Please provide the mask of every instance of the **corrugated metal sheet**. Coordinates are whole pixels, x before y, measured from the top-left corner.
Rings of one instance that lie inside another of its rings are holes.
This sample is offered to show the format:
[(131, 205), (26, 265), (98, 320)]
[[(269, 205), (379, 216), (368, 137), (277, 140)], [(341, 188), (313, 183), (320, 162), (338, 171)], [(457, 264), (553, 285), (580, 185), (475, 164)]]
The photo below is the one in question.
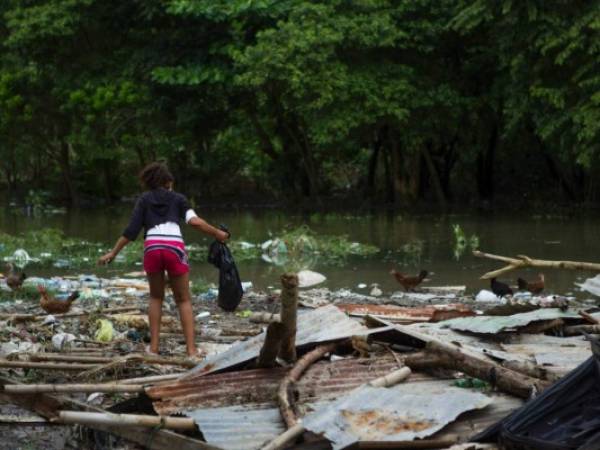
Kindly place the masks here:
[[(266, 441), (270, 441), (282, 432), (284, 427), (276, 402), (266, 404), (252, 404), (199, 409), (184, 413), (195, 420), (208, 443), (218, 446), (226, 450), (258, 450)], [(501, 394), (493, 394), (493, 403), (484, 411), (467, 413), (455, 423), (438, 431), (436, 437), (443, 436), (447, 429), (458, 434), (464, 439), (502, 418), (521, 405), (523, 401)], [(413, 393), (435, 393), (429, 406), (433, 410), (446, 408), (444, 393), (448, 389), (457, 390), (450, 385), (454, 381), (438, 379), (413, 373), (404, 386), (407, 391)], [(318, 400), (299, 404), (301, 411), (306, 410), (308, 415), (319, 409), (327, 407), (332, 401)], [(459, 389), (460, 396), (473, 394), (470, 390)]]
[(483, 408), (492, 402), (491, 398), (479, 393), (446, 386), (433, 385), (418, 389), (411, 383), (405, 383), (389, 388), (376, 388), (368, 386), (357, 389), (347, 396), (321, 408), (303, 418), (305, 428), (315, 433), (322, 434), (332, 443), (333, 450), (341, 449), (355, 442), (363, 440), (378, 441), (408, 441), (429, 436), (440, 430), (447, 424), (453, 421), (463, 412)]
[(194, 419), (207, 442), (227, 450), (258, 450), (264, 442), (269, 441), (286, 430), (281, 418), (279, 409), (270, 405), (261, 405), (251, 404), (217, 408), (199, 409), (185, 414)]
[(369, 315), (373, 317), (382, 317), (390, 321), (406, 323), (423, 322), (437, 322), (459, 317), (464, 317), (475, 316), (476, 314), (469, 306), (462, 304), (432, 305), (420, 307), (402, 307), (394, 305), (358, 304), (335, 304), (339, 309), (353, 316), (362, 316)]
[[(297, 326), (296, 345), (301, 346), (306, 344), (323, 342), (335, 340), (363, 333), (369, 330), (356, 321), (350, 318), (336, 307), (331, 304), (314, 310), (299, 312)], [(217, 371), (249, 361), (257, 357), (264, 341), (265, 332), (237, 344), (230, 349), (220, 354), (208, 357), (196, 367), (184, 375), (182, 379), (203, 375)]]
[[(274, 369), (257, 369), (209, 375), (188, 380), (183, 380), (148, 388), (146, 392), (154, 402), (154, 409), (161, 414), (171, 414), (185, 410), (226, 406), (271, 403), (275, 406), (278, 386), (287, 371), (284, 367)], [(397, 362), (389, 355), (368, 359), (357, 359), (353, 358), (329, 362), (320, 362), (313, 365), (308, 369), (297, 384), (299, 395), (298, 401), (307, 402), (334, 397), (343, 392), (347, 392), (363, 383), (384, 375), (398, 368)], [(413, 378), (418, 379), (418, 375), (414, 373)]]
[(533, 322), (557, 319), (579, 319), (580, 317), (576, 311), (562, 311), (557, 308), (543, 308), (532, 311), (508, 316), (483, 316), (453, 319), (443, 322), (442, 325), (460, 331), (466, 331), (474, 333), (494, 334), (525, 326)]
[(591, 354), (590, 343), (583, 337), (570, 337), (564, 338), (537, 334), (532, 335), (522, 335), (516, 336), (507, 344), (501, 344), (501, 347), (507, 352), (531, 358), (536, 364), (540, 365), (557, 374), (563, 375), (571, 371), (581, 363), (589, 358)]

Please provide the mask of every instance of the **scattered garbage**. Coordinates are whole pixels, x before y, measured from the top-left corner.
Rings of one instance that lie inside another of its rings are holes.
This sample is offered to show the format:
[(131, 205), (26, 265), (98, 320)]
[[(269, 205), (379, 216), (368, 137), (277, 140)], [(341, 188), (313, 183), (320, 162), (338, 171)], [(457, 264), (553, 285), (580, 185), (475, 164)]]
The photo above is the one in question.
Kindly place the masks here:
[(76, 340), (76, 336), (70, 333), (61, 332), (54, 335), (51, 339), (54, 349), (58, 350), (62, 350)]
[(319, 273), (309, 270), (302, 270), (297, 273), (299, 282), (299, 288), (305, 288), (314, 286), (323, 282), (327, 279), (325, 276)]
[(109, 320), (103, 319), (99, 319), (97, 322), (97, 326), (98, 328), (95, 334), (95, 339), (100, 342), (109, 342), (113, 340), (114, 336), (114, 329), (113, 324)]

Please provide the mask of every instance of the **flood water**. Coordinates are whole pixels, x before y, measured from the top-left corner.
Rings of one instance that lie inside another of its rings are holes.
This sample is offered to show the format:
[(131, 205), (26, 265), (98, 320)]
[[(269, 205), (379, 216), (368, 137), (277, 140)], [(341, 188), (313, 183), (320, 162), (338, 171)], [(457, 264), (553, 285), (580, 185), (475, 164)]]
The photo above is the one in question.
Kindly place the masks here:
[[(501, 267), (501, 263), (474, 258), (468, 249), (458, 260), (454, 254), (455, 240), (451, 225), (459, 223), (468, 236), (475, 234), (479, 237), (480, 249), (486, 252), (509, 256), (523, 254), (542, 259), (600, 261), (600, 219), (595, 217), (530, 216), (517, 214), (496, 216), (460, 215), (406, 215), (385, 213), (361, 216), (350, 214), (325, 214), (299, 215), (281, 211), (219, 210), (199, 210), (199, 214), (213, 224), (224, 223), (228, 225), (234, 237), (255, 243), (264, 241), (284, 228), (306, 224), (317, 233), (330, 235), (347, 234), (351, 240), (375, 245), (381, 249), (380, 254), (367, 258), (352, 258), (342, 266), (318, 265), (312, 268), (328, 276), (324, 286), (332, 289), (347, 288), (367, 294), (369, 289), (356, 288), (359, 283), (371, 284), (377, 283), (386, 293), (400, 289), (389, 272), (393, 266), (407, 273), (417, 273), (422, 267), (431, 272), (429, 285), (466, 285), (469, 292), (475, 292), (488, 286), (488, 282), (480, 281), (479, 277), (486, 271)], [(123, 205), (99, 210), (80, 210), (52, 216), (29, 218), (6, 210), (0, 213), (0, 230), (12, 234), (45, 227), (62, 229), (66, 235), (112, 245), (128, 222), (130, 206)], [(258, 289), (277, 285), (281, 269), (260, 260), (240, 262), (239, 269), (243, 281), (252, 281)], [(574, 282), (587, 278), (590, 274), (580, 272), (555, 270), (546, 273), (547, 291), (564, 294), (577, 292)], [(192, 279), (199, 277), (217, 283), (217, 270), (206, 263), (193, 262)], [(140, 270), (139, 266), (112, 266), (108, 269), (100, 269), (92, 265), (85, 271), (115, 275), (132, 270)], [(184, 228), (185, 242), (209, 244), (209, 240), (193, 230)], [(29, 268), (32, 275), (64, 274), (64, 270)], [(510, 273), (506, 279), (515, 284), (516, 276), (536, 277), (537, 270)], [(402, 252), (407, 244), (422, 251)]]

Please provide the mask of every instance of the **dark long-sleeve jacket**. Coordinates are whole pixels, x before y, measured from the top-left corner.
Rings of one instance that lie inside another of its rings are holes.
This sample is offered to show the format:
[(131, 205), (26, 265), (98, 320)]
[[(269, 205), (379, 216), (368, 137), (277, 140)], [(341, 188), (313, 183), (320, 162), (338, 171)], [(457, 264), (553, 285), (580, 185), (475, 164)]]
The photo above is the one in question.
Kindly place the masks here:
[(138, 199), (136, 203), (129, 223), (122, 235), (132, 241), (136, 239), (143, 227), (145, 235), (149, 229), (157, 225), (169, 222), (173, 222), (179, 224), (181, 220), (186, 220), (186, 212), (191, 209), (188, 201), (185, 196), (179, 193), (161, 188), (143, 193)]

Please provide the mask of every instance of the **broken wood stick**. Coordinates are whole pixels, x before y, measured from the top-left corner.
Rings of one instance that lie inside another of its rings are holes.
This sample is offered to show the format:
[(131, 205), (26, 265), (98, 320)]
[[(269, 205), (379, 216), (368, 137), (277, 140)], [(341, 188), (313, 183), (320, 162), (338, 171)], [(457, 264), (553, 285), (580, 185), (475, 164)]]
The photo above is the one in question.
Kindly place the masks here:
[(439, 449), (451, 447), (459, 441), (459, 437), (455, 435), (447, 438), (433, 439), (421, 439), (409, 441), (360, 441), (346, 448), (345, 450), (367, 450), (392, 449), (397, 450), (406, 449), (410, 450), (433, 449)]
[[(294, 440), (302, 434), (306, 430), (301, 422), (298, 422), (261, 448), (261, 450), (281, 450), (285, 448)], [(407, 379), (411, 373), (411, 369), (408, 367), (404, 367), (394, 371), (387, 375), (360, 386), (356, 390), (366, 385), (377, 387), (389, 387), (391, 382), (399, 383)]]
[(297, 274), (293, 273), (286, 273), (281, 276), (282, 291), (281, 294), (281, 322), (285, 327), (285, 333), (283, 337), (279, 356), (287, 362), (295, 362), (297, 358), (296, 351), (297, 312), (298, 300), (298, 289), (299, 283)]
[(590, 314), (584, 311), (579, 311), (580, 316), (592, 324), (600, 324), (600, 321), (594, 317)]
[(502, 391), (523, 398), (527, 399), (534, 390), (541, 391), (548, 387), (550, 383), (546, 381), (526, 375), (504, 367), (485, 358), (485, 356), (477, 357), (470, 353), (465, 352), (459, 347), (441, 342), (442, 341), (432, 340), (426, 344), (426, 349), (436, 354), (442, 358), (442, 364), (445, 368), (452, 369), (463, 372), (470, 376), (490, 382), (493, 386), (497, 386)]
[(35, 362), (44, 361), (69, 362), (94, 363), (106, 363), (114, 360), (114, 357), (95, 356), (79, 355), (46, 354), (44, 353), (29, 353), (27, 355), (30, 361), (37, 361)]
[(495, 278), (515, 270), (528, 267), (532, 267), (546, 269), (557, 269), (580, 270), (600, 272), (600, 263), (581, 262), (573, 261), (554, 261), (531, 258), (525, 255), (518, 255), (514, 258), (491, 254), (476, 250), (472, 252), (474, 256), (501, 261), (509, 264), (501, 269), (489, 272), (480, 277), (482, 279), (488, 279)]
[(0, 360), (0, 368), (16, 368), (27, 369), (54, 370), (74, 370), (78, 371), (91, 369), (99, 367), (97, 364), (69, 363), (38, 362), (20, 361), (12, 361)]
[(105, 413), (74, 411), (59, 411), (58, 418), (54, 421), (67, 424), (96, 425), (123, 427), (156, 427), (177, 430), (194, 430), (196, 426), (193, 419), (189, 418), (161, 416)]
[[(93, 311), (72, 312), (60, 314), (52, 314), (57, 319), (65, 319), (86, 316), (92, 313), (96, 313), (99, 315), (107, 315), (115, 313), (129, 312), (136, 311), (140, 312), (138, 306), (124, 306), (122, 307), (104, 308), (104, 309)], [(0, 316), (0, 320), (9, 320), (13, 322), (42, 321), (50, 314), (45, 313), (39, 314), (23, 314), (17, 313), (13, 314), (9, 313), (2, 313)]]
[(263, 323), (278, 322), (281, 320), (280, 315), (275, 313), (261, 312), (253, 312), (248, 318), (250, 322), (257, 323)]
[[(293, 427), (297, 422), (297, 418), (294, 409), (294, 397), (291, 392), (294, 386), (309, 366), (320, 359), (328, 353), (333, 352), (337, 346), (336, 342), (319, 346), (306, 354), (301, 358), (297, 362), (281, 382), (278, 389), (278, 395), (279, 407), (281, 415), (288, 428)], [(276, 323), (271, 324), (275, 325)]]
[(579, 325), (567, 326), (563, 328), (563, 332), (564, 336), (574, 336), (586, 334), (600, 334), (600, 327), (599, 323), (594, 325)]
[(127, 366), (133, 363), (181, 366), (179, 367), (192, 368), (198, 364), (190, 359), (174, 358), (166, 358), (158, 356), (154, 356), (149, 354), (133, 354), (118, 358), (111, 358), (110, 361), (103, 365), (95, 365), (89, 370), (76, 375), (81, 378), (88, 378), (108, 371)]
[(0, 388), (4, 390), (7, 394), (23, 394), (46, 393), (92, 393), (96, 392), (109, 393), (140, 393), (144, 391), (143, 385), (133, 385), (110, 383), (103, 384), (40, 384), (6, 385)]
[(256, 368), (271, 368), (276, 366), (276, 359), (281, 349), (282, 340), (285, 334), (286, 330), (285, 326), (279, 322), (271, 322), (267, 328), (265, 339), (258, 358)]

